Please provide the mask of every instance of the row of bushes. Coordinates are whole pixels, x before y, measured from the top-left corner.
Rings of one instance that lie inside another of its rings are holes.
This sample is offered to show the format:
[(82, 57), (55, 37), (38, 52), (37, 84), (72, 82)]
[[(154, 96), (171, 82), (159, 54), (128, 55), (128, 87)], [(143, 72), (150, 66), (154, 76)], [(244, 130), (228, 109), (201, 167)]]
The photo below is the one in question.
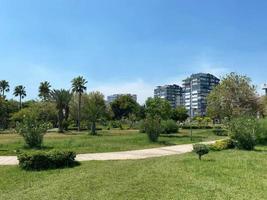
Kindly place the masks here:
[(25, 153), (18, 155), (19, 165), (22, 169), (27, 170), (38, 170), (36, 171), (43, 170), (52, 169), (68, 167), (72, 167), (78, 164), (75, 160), (76, 155), (74, 152), (70, 151), (52, 151), (48, 152), (43, 152)]
[(184, 129), (192, 129), (190, 128), (195, 129), (213, 129), (213, 127), (208, 125), (198, 125), (192, 124), (194, 125), (182, 125), (181, 128)]
[[(175, 121), (171, 120), (161, 120), (157, 119), (157, 120), (159, 124), (158, 128), (159, 128), (158, 132), (161, 134), (168, 134), (177, 133), (179, 131), (179, 127)], [(145, 133), (148, 131), (146, 130), (149, 126), (148, 124), (151, 120), (152, 122), (152, 119), (148, 119), (146, 120), (141, 123), (140, 124), (140, 130), (139, 128), (140, 133)]]
[(235, 148), (236, 144), (232, 139), (226, 139), (217, 141), (213, 144), (209, 145), (210, 150), (216, 151), (220, 151), (224, 150), (231, 149)]

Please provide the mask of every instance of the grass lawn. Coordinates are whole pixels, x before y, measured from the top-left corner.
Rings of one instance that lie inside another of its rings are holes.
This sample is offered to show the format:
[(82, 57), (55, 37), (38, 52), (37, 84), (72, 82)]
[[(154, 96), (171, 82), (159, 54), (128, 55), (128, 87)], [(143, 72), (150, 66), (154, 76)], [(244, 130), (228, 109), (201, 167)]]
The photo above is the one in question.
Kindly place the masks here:
[(214, 200), (228, 199), (239, 200), (262, 200), (267, 199), (267, 147), (261, 147), (259, 150), (250, 152), (234, 150), (230, 150), (219, 152), (212, 152), (199, 161), (196, 155), (192, 153), (177, 156), (173, 156), (143, 160), (129, 161), (101, 161), (85, 162), (80, 166), (74, 168), (68, 169), (53, 170), (40, 172), (25, 172), (16, 167), (0, 166), (0, 200), (24, 200), (28, 199), (33, 200), (37, 199), (44, 200), (59, 200), (63, 199), (82, 200), (93, 199), (106, 200), (110, 199), (123, 200), (141, 199), (148, 200), (190, 199), (191, 200), (197, 199)]
[[(135, 130), (111, 130), (109, 131), (100, 131), (98, 136), (90, 136), (87, 132), (79, 133), (60, 134), (56, 133), (49, 133), (45, 136), (44, 141), (44, 146), (43, 150), (59, 149), (64, 150), (72, 150), (78, 153), (87, 153), (104, 152), (119, 151), (132, 150), (157, 147), (169, 145), (182, 144), (212, 140), (224, 138), (214, 135), (211, 130), (194, 130), (193, 135), (193, 141), (190, 140), (189, 134), (189, 130), (182, 130), (177, 134), (166, 136), (161, 136), (158, 143), (152, 143), (148, 141), (146, 134), (142, 134)], [(16, 150), (27, 151), (31, 151), (24, 147), (24, 142), (21, 136), (14, 134), (0, 134), (0, 155), (16, 155)]]

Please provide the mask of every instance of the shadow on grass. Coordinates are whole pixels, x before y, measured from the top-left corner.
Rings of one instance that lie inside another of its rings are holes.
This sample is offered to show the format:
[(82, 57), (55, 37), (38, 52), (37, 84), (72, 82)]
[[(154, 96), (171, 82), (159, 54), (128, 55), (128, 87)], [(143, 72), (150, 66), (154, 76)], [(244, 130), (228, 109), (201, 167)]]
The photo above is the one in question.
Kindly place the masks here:
[[(160, 137), (171, 138), (189, 138), (192, 136), (188, 135), (184, 135), (172, 134), (163, 134), (161, 135), (160, 136)], [(204, 136), (194, 136), (193, 134), (193, 139), (203, 139), (207, 137)]]
[(171, 146), (176, 145), (176, 144), (169, 141), (159, 141), (158, 144), (167, 146)]
[(48, 168), (32, 169), (27, 169), (19, 168), (22, 170), (29, 172), (34, 172), (49, 171), (62, 170), (66, 169), (70, 169), (81, 166), (81, 162), (75, 161), (70, 165), (69, 165), (58, 167)]

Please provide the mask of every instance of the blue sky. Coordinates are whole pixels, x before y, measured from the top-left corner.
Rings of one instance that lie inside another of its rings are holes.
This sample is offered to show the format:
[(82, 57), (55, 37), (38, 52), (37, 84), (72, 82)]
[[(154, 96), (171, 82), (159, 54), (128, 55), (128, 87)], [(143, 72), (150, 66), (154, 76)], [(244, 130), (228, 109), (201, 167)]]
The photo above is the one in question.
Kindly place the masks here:
[(149, 96), (153, 94), (154, 87), (161, 84), (180, 83), (182, 79), (193, 73), (202, 72), (210, 72), (220, 77), (232, 71), (250, 76), (254, 84), (259, 85), (267, 81), (267, 1), (262, 0), (137, 0), (0, 0), (0, 79), (8, 79), (13, 90), (14, 85), (22, 84), (26, 86), (28, 98), (37, 98), (39, 81), (49, 80), (54, 88), (69, 88), (71, 78), (82, 74), (88, 81), (88, 91), (99, 90), (106, 95), (114, 93), (127, 92), (137, 93), (141, 104)]

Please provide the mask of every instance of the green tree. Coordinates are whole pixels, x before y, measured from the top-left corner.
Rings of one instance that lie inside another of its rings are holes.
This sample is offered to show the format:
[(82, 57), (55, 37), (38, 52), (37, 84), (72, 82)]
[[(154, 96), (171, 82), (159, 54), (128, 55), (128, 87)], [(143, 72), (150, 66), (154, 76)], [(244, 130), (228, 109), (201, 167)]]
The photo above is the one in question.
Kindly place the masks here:
[(153, 116), (148, 116), (145, 120), (144, 125), (144, 129), (147, 135), (149, 140), (152, 142), (157, 142), (159, 137), (162, 132), (161, 119), (157, 116), (151, 117)]
[(1, 80), (0, 83), (0, 92), (3, 98), (5, 98), (5, 92), (9, 92), (10, 88), (9, 83), (5, 80)]
[(24, 86), (20, 85), (15, 87), (13, 95), (16, 97), (20, 96), (19, 97), (20, 109), (22, 108), (22, 98), (23, 100), (26, 96), (26, 91)]
[(1, 97), (0, 98), (0, 129), (6, 129), (7, 127), (9, 115), (7, 101)]
[(39, 96), (43, 101), (47, 101), (50, 97), (51, 89), (50, 91), (51, 86), (49, 82), (47, 81), (43, 82), (41, 82), (39, 88)]
[(72, 92), (77, 93), (78, 95), (78, 131), (80, 131), (81, 112), (81, 104), (82, 94), (86, 91), (86, 87), (87, 81), (81, 76), (78, 77), (73, 79), (72, 82)]
[(208, 116), (214, 119), (216, 118), (221, 119), (227, 118), (229, 120), (234, 117), (245, 115), (255, 116), (259, 110), (258, 100), (255, 87), (251, 84), (251, 80), (247, 76), (239, 75), (235, 73), (231, 73), (223, 78), (220, 85), (216, 86), (209, 95), (207, 99), (207, 105), (208, 103), (207, 110)]
[(111, 103), (111, 108), (114, 114), (114, 119), (120, 120), (123, 118), (128, 118), (130, 114), (135, 114), (138, 112), (139, 104), (129, 95), (120, 95), (116, 100)]
[(57, 110), (58, 110), (58, 122), (59, 132), (62, 133), (67, 129), (67, 123), (69, 115), (69, 104), (71, 100), (72, 96), (72, 94), (70, 91), (63, 89), (59, 90), (54, 90), (51, 92), (51, 96), (54, 101), (55, 101)]
[(172, 110), (171, 119), (172, 119), (177, 122), (177, 121), (182, 122), (187, 121), (185, 120), (189, 117), (188, 112), (184, 106), (178, 106), (178, 107)]
[(13, 114), (11, 118), (12, 122), (14, 122), (14, 124), (17, 122), (22, 122), (25, 117), (34, 117), (36, 120), (47, 123), (49, 122), (50, 123), (54, 126), (52, 127), (56, 127), (58, 119), (57, 116), (57, 111), (56, 106), (54, 102), (45, 102), (41, 101), (43, 102), (38, 102), (32, 103), (27, 107), (25, 107), (19, 111)]
[(148, 116), (154, 117), (157, 116), (161, 118), (162, 119), (166, 120), (171, 118), (171, 113), (172, 109), (170, 104), (167, 100), (156, 97), (154, 98), (148, 98), (145, 104), (146, 114)]
[(106, 108), (104, 97), (104, 95), (99, 92), (91, 92), (90, 94), (86, 95), (85, 102), (85, 110), (87, 114), (88, 119), (91, 124), (91, 133), (92, 135), (96, 135), (97, 134), (96, 129), (96, 124), (98, 120), (105, 116)]

